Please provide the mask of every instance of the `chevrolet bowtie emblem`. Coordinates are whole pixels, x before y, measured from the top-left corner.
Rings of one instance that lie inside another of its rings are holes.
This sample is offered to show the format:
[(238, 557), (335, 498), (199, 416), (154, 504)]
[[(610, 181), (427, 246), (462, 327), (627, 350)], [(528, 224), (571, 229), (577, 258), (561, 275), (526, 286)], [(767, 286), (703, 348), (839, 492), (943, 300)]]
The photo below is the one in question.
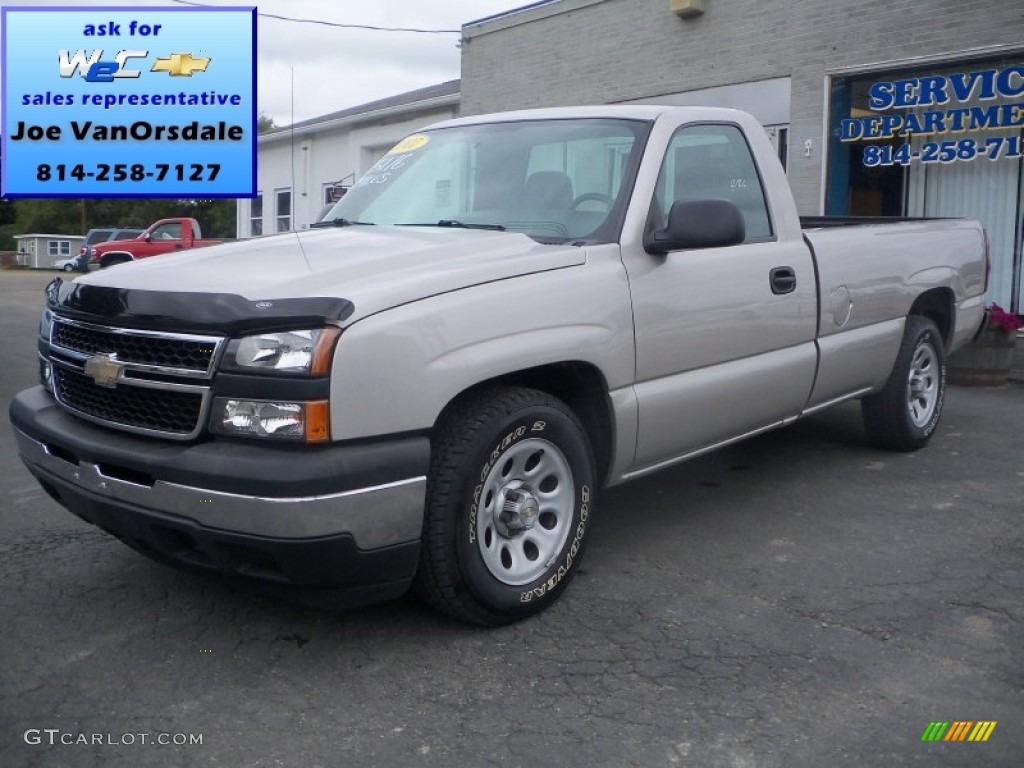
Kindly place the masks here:
[(150, 71), (164, 71), (173, 76), (186, 76), (191, 77), (194, 71), (206, 71), (211, 58), (195, 58), (189, 53), (172, 53), (168, 57), (156, 59)]
[(92, 379), (97, 385), (109, 388), (115, 388), (124, 366), (116, 360), (116, 353), (110, 353), (105, 355), (94, 355), (87, 359), (84, 366), (84, 374)]

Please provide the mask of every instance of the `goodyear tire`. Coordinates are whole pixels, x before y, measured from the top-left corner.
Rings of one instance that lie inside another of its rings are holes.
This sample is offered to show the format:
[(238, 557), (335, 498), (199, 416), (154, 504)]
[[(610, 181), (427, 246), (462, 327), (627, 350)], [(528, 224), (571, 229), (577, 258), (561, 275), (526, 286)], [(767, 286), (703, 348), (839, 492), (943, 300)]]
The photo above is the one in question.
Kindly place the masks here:
[(534, 614), (551, 604), (565, 589), (580, 563), (591, 522), (595, 474), (591, 450), (580, 422), (565, 404), (548, 394), (532, 389), (501, 387), (480, 392), (453, 406), (442, 419), (434, 442), (420, 562), (415, 588), (433, 606), (456, 618), (483, 625), (500, 625)]
[(862, 415), (869, 440), (880, 447), (903, 452), (915, 451), (925, 446), (937, 428), (943, 407), (945, 392), (945, 357), (943, 341), (936, 325), (930, 319), (920, 316), (909, 316), (907, 320), (902, 341), (893, 370), (885, 386), (881, 391), (862, 400)]

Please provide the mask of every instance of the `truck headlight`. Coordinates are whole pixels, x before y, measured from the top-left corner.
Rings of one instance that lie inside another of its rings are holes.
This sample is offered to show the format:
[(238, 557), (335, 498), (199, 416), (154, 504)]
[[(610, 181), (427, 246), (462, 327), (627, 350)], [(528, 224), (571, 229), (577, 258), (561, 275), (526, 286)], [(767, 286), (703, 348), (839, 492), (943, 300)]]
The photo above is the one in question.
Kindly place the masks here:
[(275, 401), (219, 397), (214, 399), (210, 425), (213, 432), (234, 436), (276, 439), (310, 443), (324, 442), (330, 439), (328, 401)]
[(240, 369), (250, 372), (296, 373), (311, 376), (323, 376), (329, 372), (331, 350), (341, 331), (335, 327), (315, 329), (264, 333), (232, 340), (227, 347), (223, 369)]

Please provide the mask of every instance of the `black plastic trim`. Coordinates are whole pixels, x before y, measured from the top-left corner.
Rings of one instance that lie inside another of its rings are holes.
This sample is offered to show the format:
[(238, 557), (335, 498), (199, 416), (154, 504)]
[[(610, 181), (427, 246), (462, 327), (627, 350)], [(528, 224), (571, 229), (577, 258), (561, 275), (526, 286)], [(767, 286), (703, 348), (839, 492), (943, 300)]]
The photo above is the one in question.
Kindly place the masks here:
[(241, 296), (227, 293), (170, 292), (120, 288), (65, 282), (57, 276), (47, 287), (47, 303), (50, 309), (71, 318), (132, 328), (180, 333), (218, 333), (230, 336), (255, 332), (315, 327), (342, 322), (354, 313), (354, 305), (348, 299), (325, 297), (308, 297), (260, 300), (252, 301)]
[(33, 439), (51, 445), (80, 461), (107, 465), (173, 483), (236, 494), (277, 498), (332, 494), (396, 482), (427, 475), (431, 447), (426, 436), (395, 436), (369, 441), (355, 441), (317, 446), (295, 445), (281, 442), (259, 443), (249, 440), (212, 439), (195, 443), (178, 443), (136, 436), (99, 427), (66, 413), (43, 387), (39, 386), (18, 393), (9, 407), (10, 423)]
[(371, 550), (360, 550), (350, 534), (306, 539), (286, 539), (254, 536), (207, 527), (187, 519), (104, 498), (54, 477), (39, 468), (30, 467), (45, 490), (75, 515), (113, 535), (135, 550), (157, 561), (190, 570), (211, 571), (241, 578), (301, 599), (303, 590), (313, 588), (304, 595), (315, 597), (320, 589), (336, 590), (319, 595), (331, 599), (311, 602), (328, 603), (338, 607), (364, 603), (401, 595), (408, 588), (417, 566), (420, 544), (418, 540)]
[(303, 400), (322, 400), (329, 399), (330, 391), (330, 380), (326, 378), (317, 378), (313, 379), (296, 377), (280, 378), (262, 375), (241, 374), (218, 372), (213, 381), (213, 392), (215, 396), (260, 399), (288, 400), (292, 401)]

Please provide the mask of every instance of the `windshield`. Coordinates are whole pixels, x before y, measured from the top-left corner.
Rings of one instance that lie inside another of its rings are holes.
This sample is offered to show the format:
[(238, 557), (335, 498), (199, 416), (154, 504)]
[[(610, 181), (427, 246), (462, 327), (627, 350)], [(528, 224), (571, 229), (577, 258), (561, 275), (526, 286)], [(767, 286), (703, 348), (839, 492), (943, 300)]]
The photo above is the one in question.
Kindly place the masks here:
[(386, 225), (435, 226), (500, 229), (524, 233), (541, 242), (616, 242), (649, 124), (641, 121), (610, 119), (571, 119), (494, 123), (438, 129), (409, 136), (381, 158), (325, 217), (324, 221)]
[(83, 245), (93, 245), (99, 242), (103, 242), (109, 239), (112, 233), (112, 230), (90, 230), (87, 235)]

